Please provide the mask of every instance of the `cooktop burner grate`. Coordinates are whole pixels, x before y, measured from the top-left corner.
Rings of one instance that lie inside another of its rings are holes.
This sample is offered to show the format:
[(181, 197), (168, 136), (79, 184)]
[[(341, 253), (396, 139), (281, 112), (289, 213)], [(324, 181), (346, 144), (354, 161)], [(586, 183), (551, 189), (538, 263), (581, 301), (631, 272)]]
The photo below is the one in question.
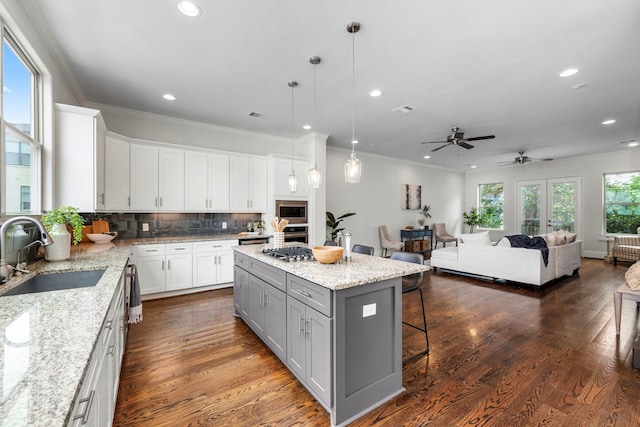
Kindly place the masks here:
[(313, 261), (314, 259), (311, 249), (302, 247), (286, 247), (288, 248), (274, 249), (263, 249), (263, 254), (272, 256), (278, 259), (288, 262)]

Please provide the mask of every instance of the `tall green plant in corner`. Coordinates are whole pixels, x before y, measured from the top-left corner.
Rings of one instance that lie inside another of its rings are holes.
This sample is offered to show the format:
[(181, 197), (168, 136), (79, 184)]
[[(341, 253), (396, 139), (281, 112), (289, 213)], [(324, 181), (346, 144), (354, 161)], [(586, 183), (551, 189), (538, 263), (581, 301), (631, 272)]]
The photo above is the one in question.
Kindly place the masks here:
[(475, 227), (480, 224), (481, 220), (481, 216), (478, 212), (476, 207), (471, 207), (469, 213), (465, 212), (463, 212), (463, 217), (466, 221), (464, 223), (470, 226), (470, 233), (473, 233)]
[(64, 206), (57, 209), (48, 211), (43, 214), (40, 220), (47, 230), (47, 232), (51, 232), (56, 224), (68, 224), (72, 227), (73, 241), (74, 246), (82, 240), (82, 228), (85, 220), (79, 214), (77, 208), (70, 206)]
[(326, 214), (326, 224), (331, 230), (330, 239), (327, 235), (327, 240), (335, 241), (338, 232), (344, 230), (344, 228), (338, 228), (341, 222), (346, 218), (354, 215), (357, 213), (347, 213), (336, 218), (331, 212), (327, 211)]

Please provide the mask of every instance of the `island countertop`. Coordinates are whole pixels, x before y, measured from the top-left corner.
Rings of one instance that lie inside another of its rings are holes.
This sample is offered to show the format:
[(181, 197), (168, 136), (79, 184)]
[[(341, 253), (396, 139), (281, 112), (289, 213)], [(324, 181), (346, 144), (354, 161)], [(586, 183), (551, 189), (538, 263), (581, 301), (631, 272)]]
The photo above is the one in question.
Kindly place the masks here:
[[(356, 253), (353, 253), (351, 261), (345, 261), (335, 264), (322, 264), (316, 261), (286, 262), (262, 253), (263, 249), (272, 249), (272, 244), (252, 245), (234, 247), (234, 250), (272, 266), (332, 290), (339, 290), (422, 272), (429, 270), (429, 266), (410, 263)], [(302, 244), (292, 244), (292, 246), (305, 246)]]

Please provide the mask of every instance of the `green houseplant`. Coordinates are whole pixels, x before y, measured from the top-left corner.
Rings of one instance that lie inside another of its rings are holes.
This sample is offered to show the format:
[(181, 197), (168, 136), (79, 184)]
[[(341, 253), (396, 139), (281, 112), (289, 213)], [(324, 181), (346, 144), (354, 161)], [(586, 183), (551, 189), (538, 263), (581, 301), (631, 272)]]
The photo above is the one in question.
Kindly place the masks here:
[(41, 221), (48, 233), (55, 233), (55, 228), (56, 224), (60, 224), (64, 225), (68, 224), (72, 227), (73, 240), (73, 244), (76, 245), (82, 240), (82, 228), (85, 220), (79, 215), (77, 208), (70, 206), (64, 206), (54, 210), (47, 211), (41, 216)]
[[(420, 211), (421, 215), (425, 218), (420, 218), (418, 221), (420, 225), (424, 227), (425, 221), (431, 218), (430, 209), (430, 205), (424, 205)], [(427, 224), (426, 228), (428, 229), (429, 227)]]
[(355, 215), (352, 211), (351, 213), (347, 213), (336, 218), (331, 212), (327, 211), (326, 214), (326, 224), (331, 230), (330, 238), (327, 237), (327, 240), (335, 241), (338, 232), (344, 230), (344, 228), (338, 228), (341, 222), (346, 218)]
[(481, 218), (480, 214), (478, 212), (476, 207), (471, 207), (469, 213), (465, 212), (463, 212), (464, 223), (470, 226), (470, 233), (473, 233), (475, 227), (480, 224)]

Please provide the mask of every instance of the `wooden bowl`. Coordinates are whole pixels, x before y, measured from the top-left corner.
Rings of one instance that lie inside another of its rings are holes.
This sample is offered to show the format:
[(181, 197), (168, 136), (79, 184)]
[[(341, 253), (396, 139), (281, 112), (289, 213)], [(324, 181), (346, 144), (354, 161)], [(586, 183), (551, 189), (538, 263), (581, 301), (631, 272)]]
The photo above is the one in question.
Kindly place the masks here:
[(342, 258), (343, 252), (343, 248), (338, 246), (316, 246), (312, 248), (312, 252), (315, 259), (319, 262), (325, 264), (331, 264), (335, 263)]

